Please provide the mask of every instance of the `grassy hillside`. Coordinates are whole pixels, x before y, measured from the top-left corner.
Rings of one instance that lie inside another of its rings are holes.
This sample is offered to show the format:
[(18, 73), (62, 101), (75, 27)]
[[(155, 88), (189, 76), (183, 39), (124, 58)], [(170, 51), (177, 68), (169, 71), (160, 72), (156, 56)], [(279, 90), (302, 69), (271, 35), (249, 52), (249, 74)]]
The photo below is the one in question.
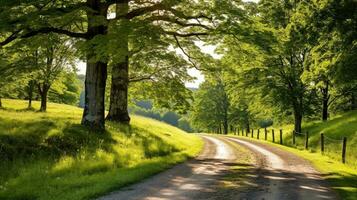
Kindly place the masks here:
[[(309, 143), (310, 151), (320, 153), (320, 134), (324, 132), (325, 138), (325, 155), (330, 157), (336, 160), (341, 161), (342, 148), (342, 141), (343, 137), (347, 137), (346, 164), (356, 169), (357, 169), (357, 111), (351, 111), (334, 117), (326, 122), (318, 121), (303, 123), (303, 132), (309, 131)], [(293, 125), (283, 126), (286, 144), (291, 145), (292, 143), (292, 139), (291, 134), (293, 129)], [(304, 148), (304, 143), (305, 139), (304, 136), (299, 136), (296, 140), (298, 148)]]
[[(48, 113), (42, 113), (26, 110), (26, 102), (17, 100), (3, 100), (5, 109), (0, 110), (0, 199), (17, 200), (35, 199), (40, 200), (58, 199), (62, 200), (89, 199), (106, 193), (149, 176), (197, 154), (202, 146), (202, 142), (198, 137), (186, 133), (174, 127), (148, 118), (133, 116), (131, 126), (127, 127), (117, 125), (113, 123), (108, 123), (106, 132), (96, 133), (84, 128), (79, 125), (82, 113), (81, 109), (71, 106), (56, 104), (48, 104)], [(35, 109), (39, 107), (39, 102), (34, 102)]]
[(354, 167), (357, 169), (357, 111), (352, 111), (354, 112), (349, 112), (342, 115), (337, 116), (330, 120), (326, 122), (314, 122), (308, 123), (304, 125), (304, 129), (312, 133), (311, 144), (314, 148), (314, 150), (319, 151), (320, 145), (320, 133), (324, 133), (325, 137), (325, 150), (326, 154), (334, 158), (334, 159), (341, 160), (342, 138), (347, 137), (346, 161), (346, 163)]
[[(296, 147), (299, 149), (304, 149), (305, 141), (305, 137), (304, 135), (308, 130), (309, 134), (309, 151), (314, 152), (320, 153), (320, 134), (324, 132), (325, 138), (325, 155), (337, 161), (341, 161), (342, 153), (342, 141), (343, 137), (347, 137), (346, 164), (348, 166), (357, 169), (357, 111), (352, 111), (339, 115), (335, 116), (331, 119), (325, 122), (320, 121), (316, 121), (308, 122), (303, 123), (303, 134), (297, 135), (296, 138)], [(272, 128), (275, 132), (275, 142), (280, 143), (279, 132), (281, 128), (283, 131), (283, 137), (284, 145), (292, 146), (292, 139), (293, 125), (289, 124), (291, 125), (277, 126), (273, 128), (269, 127), (268, 129), (267, 139), (272, 142)], [(260, 139), (264, 141), (264, 129), (260, 129)], [(257, 138), (257, 130), (254, 130), (254, 137)], [(251, 137), (251, 134), (248, 135)]]

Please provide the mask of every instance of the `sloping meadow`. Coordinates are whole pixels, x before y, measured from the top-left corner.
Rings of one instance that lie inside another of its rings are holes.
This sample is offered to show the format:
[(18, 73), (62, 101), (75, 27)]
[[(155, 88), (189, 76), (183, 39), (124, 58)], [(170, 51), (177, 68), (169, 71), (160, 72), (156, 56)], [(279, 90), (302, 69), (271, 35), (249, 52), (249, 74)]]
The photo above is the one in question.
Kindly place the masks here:
[[(164, 123), (143, 117), (133, 116), (130, 127), (107, 122), (106, 131), (100, 133), (84, 128), (80, 124), (82, 110), (75, 107), (58, 104), (49, 104), (47, 113), (41, 113), (26, 109), (26, 102), (17, 100), (4, 100), (4, 109), (0, 111), (0, 199), (18, 200), (33, 199), (43, 200), (52, 199), (90, 199), (135, 182), (166, 169), (174, 165), (198, 154), (202, 147), (203, 143), (200, 138)], [(38, 107), (38, 101), (33, 106)]]

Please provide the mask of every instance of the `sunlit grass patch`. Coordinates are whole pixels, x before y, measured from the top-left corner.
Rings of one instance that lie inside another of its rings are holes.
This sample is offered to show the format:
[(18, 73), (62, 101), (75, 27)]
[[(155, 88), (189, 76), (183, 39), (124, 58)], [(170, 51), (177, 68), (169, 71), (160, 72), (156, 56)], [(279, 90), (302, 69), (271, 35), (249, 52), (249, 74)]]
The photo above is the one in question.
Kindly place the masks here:
[[(30, 199), (42, 200), (55, 199), (68, 200), (93, 198), (132, 183), (159, 172), (198, 154), (202, 147), (203, 143), (198, 137), (166, 124), (142, 117), (132, 116), (131, 126), (118, 125), (114, 123), (107, 123), (106, 131), (97, 133), (85, 128), (80, 125), (82, 110), (76, 107), (58, 104), (49, 104), (47, 113), (32, 111), (24, 111), (27, 105), (25, 101), (11, 100), (3, 100), (5, 109), (0, 110), (0, 199), (19, 200)], [(33, 105), (35, 109), (39, 108), (39, 103), (34, 101)]]

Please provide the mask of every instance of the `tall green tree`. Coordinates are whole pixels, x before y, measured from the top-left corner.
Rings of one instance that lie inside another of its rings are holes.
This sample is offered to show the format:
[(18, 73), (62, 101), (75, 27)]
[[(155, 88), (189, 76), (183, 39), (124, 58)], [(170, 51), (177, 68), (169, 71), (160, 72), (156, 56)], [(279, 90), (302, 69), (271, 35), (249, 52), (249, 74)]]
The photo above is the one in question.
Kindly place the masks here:
[(211, 79), (206, 81), (200, 85), (200, 88), (196, 91), (193, 106), (192, 112), (190, 114), (193, 124), (196, 129), (206, 131), (219, 133), (228, 134), (229, 128), (229, 114), (230, 104), (224, 82), (224, 80), (219, 77), (211, 78)]
[[(104, 101), (107, 72), (108, 63), (112, 62), (114, 67), (112, 79), (118, 80), (111, 83), (119, 85), (111, 88), (119, 90), (116, 92), (112, 92), (113, 103), (108, 119), (116, 119), (119, 121), (128, 121), (127, 108), (125, 101), (127, 95), (126, 90), (128, 83), (126, 64), (120, 64), (126, 62), (129, 55), (126, 55), (128, 43), (125, 37), (119, 37), (121, 30), (125, 30), (125, 25), (127, 21), (135, 21), (136, 27), (142, 31), (151, 26), (146, 26), (148, 21), (152, 26), (156, 26), (155, 31), (157, 36), (164, 34), (174, 36), (176, 42), (180, 36), (185, 38), (195, 36), (206, 35), (207, 33), (198, 32), (197, 28), (201, 27), (205, 27), (204, 23), (194, 22), (200, 19), (208, 18), (199, 13), (205, 10), (203, 8), (206, 2), (176, 1), (167, 0), (159, 1), (130, 1), (128, 8), (128, 1), (124, 0), (106, 1), (95, 0), (77, 1), (57, 1), (45, 2), (39, 0), (35, 1), (22, 2), (20, 7), (18, 1), (6, 1), (2, 3), (0, 30), (5, 39), (0, 42), (1, 47), (18, 38), (28, 38), (41, 33), (46, 34), (52, 32), (66, 35), (77, 39), (81, 44), (79, 49), (82, 53), (82, 57), (87, 63), (85, 90), (85, 106), (81, 124), (97, 128), (104, 128)], [(113, 18), (108, 18), (112, 13), (112, 9), (109, 8), (117, 4), (117, 15)], [(180, 26), (181, 30), (178, 31), (176, 26)], [(135, 40), (138, 35), (132, 34)], [(175, 24), (175, 26), (168, 25), (167, 23)], [(118, 53), (117, 58), (112, 58)], [(120, 74), (116, 73), (117, 68)]]

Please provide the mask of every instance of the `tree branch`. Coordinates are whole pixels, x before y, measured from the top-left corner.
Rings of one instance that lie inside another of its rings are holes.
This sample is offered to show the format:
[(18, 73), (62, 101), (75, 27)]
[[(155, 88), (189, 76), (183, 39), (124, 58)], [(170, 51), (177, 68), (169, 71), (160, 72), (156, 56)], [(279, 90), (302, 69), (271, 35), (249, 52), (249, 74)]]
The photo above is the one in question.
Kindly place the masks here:
[(175, 18), (167, 16), (154, 16), (147, 18), (147, 20), (154, 21), (162, 21), (174, 23), (183, 27), (199, 27), (203, 28), (207, 30), (210, 30), (211, 28), (207, 26), (200, 23), (186, 23), (182, 21), (181, 21), (177, 18)]
[(64, 34), (65, 35), (76, 38), (84, 38), (84, 39), (88, 37), (88, 34), (86, 33), (78, 33), (53, 27), (46, 27), (36, 30), (28, 30), (30, 31), (21, 35), (20, 33), (24, 30), (16, 31), (4, 40), (0, 42), (0, 47), (4, 46), (17, 39), (22, 38), (27, 38), (35, 36), (39, 34), (52, 33)]
[(206, 32), (196, 32), (186, 33), (182, 33), (171, 31), (164, 31), (165, 34), (171, 35), (175, 37), (175, 38), (178, 37), (185, 37), (200, 36), (205, 36), (210, 35)]

